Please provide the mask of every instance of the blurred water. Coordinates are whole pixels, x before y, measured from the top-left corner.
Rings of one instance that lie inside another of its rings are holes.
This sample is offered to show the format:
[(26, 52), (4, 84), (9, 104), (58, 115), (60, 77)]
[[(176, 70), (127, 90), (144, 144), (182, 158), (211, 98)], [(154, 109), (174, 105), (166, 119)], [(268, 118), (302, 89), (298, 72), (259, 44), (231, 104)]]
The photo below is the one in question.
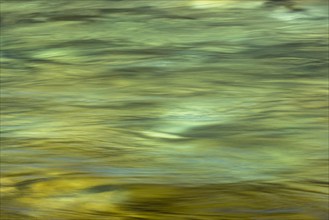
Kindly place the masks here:
[(319, 0), (301, 2), (298, 6), (306, 10), (294, 13), (284, 7), (264, 8), (263, 1), (185, 0), (76, 0), (72, 1), (18, 0), (2, 0), (1, 5), (1, 175), (2, 219), (152, 219), (213, 219), (292, 220), (327, 219), (328, 187), (328, 2)]

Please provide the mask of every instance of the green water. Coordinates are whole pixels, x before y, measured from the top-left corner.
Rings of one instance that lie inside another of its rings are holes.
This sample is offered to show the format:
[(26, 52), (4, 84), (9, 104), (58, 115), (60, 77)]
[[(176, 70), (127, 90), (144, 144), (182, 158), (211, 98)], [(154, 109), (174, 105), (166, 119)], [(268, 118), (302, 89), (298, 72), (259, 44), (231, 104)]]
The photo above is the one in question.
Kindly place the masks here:
[(310, 0), (299, 4), (305, 11), (293, 12), (283, 7), (263, 8), (263, 1), (233, 1), (169, 0), (55, 0), (1, 0), (1, 219), (74, 220), (130, 220), (134, 219), (157, 220), (326, 220), (328, 215), (328, 1)]

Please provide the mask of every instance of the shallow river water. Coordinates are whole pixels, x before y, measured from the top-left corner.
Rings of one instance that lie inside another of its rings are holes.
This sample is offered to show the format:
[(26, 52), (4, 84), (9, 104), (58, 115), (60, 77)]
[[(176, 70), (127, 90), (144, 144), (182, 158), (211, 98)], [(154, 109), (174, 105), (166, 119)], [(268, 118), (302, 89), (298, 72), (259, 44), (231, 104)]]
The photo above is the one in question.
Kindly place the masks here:
[(3, 220), (35, 219), (40, 220), (213, 220), (328, 220), (328, 1), (306, 0), (296, 4), (301, 10), (292, 11), (284, 6), (265, 6), (262, 0), (126, 0), (1, 0), (1, 216)]

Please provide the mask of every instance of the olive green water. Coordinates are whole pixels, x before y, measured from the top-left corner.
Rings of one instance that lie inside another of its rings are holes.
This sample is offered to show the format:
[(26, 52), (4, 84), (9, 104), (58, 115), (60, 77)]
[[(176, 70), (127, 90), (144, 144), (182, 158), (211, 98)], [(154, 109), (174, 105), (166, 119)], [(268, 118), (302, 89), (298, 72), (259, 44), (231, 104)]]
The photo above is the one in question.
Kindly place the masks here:
[(1, 0), (1, 220), (13, 219), (62, 220), (213, 220), (326, 220), (328, 216), (328, 30), (328, 1), (310, 1), (301, 6), (307, 10), (300, 12), (291, 12), (282, 7), (264, 9), (260, 1), (232, 1), (227, 4), (202, 7), (191, 0), (55, 0)]

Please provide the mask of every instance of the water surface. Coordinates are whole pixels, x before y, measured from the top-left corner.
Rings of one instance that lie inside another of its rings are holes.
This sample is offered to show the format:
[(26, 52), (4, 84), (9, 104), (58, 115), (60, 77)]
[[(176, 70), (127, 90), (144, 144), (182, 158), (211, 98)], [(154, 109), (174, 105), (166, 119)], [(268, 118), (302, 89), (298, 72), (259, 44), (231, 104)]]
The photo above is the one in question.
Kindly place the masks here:
[(71, 1), (17, 0), (2, 0), (1, 5), (1, 133), (1, 219), (50, 219), (73, 220), (93, 219), (204, 220), (208, 219), (229, 220), (241, 219), (260, 220), (324, 220), (328, 217), (328, 6), (327, 1), (302, 2), (303, 12), (292, 12), (283, 7), (264, 8), (261, 1), (224, 1), (160, 0), (75, 0)]

